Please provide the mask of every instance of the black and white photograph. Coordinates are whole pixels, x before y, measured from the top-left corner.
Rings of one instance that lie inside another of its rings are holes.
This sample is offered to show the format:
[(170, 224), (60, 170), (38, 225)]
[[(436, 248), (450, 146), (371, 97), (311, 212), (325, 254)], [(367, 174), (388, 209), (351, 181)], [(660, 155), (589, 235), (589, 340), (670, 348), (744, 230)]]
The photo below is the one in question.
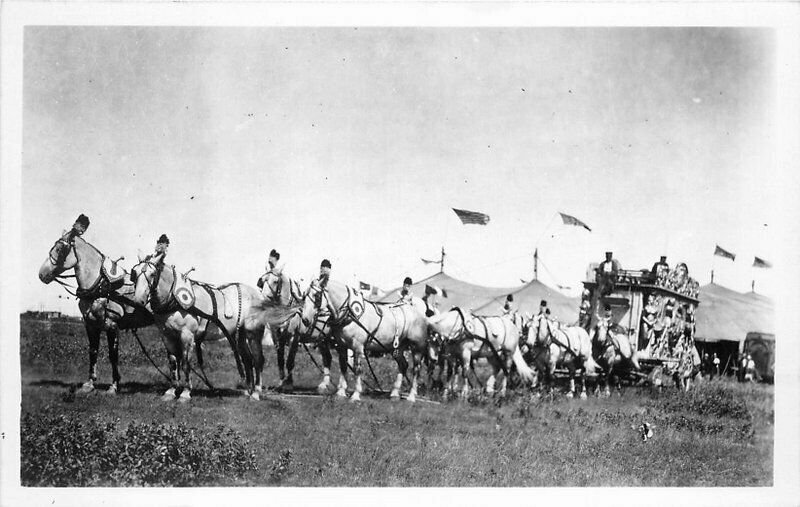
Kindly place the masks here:
[(690, 500), (710, 505), (798, 505), (798, 305), (798, 4), (777, 2), (749, 11), (745, 4), (635, 4), (499, 3), (363, 4), (68, 3), (59, 5), (4, 2), (2, 77), (2, 341), (2, 505), (83, 505), (90, 501), (183, 505), (224, 502), (239, 494), (274, 502), (373, 503), (392, 490), (393, 502), (524, 502), (547, 501), (664, 504)]

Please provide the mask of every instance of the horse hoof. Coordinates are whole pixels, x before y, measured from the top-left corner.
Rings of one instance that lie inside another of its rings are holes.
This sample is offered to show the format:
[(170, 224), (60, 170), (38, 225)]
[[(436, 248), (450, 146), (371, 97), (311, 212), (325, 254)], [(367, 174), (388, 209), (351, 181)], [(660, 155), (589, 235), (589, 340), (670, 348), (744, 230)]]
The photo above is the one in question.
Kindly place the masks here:
[(572, 392), (568, 392), (566, 396), (568, 399), (572, 399), (574, 396)]
[(327, 394), (329, 385), (321, 384), (317, 386), (316, 390), (318, 394)]
[(181, 394), (178, 400), (181, 403), (186, 403), (191, 401), (191, 399), (190, 395), (186, 394), (188, 395)]
[(165, 394), (161, 396), (161, 401), (168, 402), (173, 401), (175, 398), (175, 394), (173, 393), (165, 393)]
[(588, 398), (587, 394), (584, 392), (583, 391), (580, 395), (580, 399), (583, 400), (587, 400)]
[(407, 398), (407, 401), (411, 403), (415, 403), (416, 401), (416, 396), (412, 394), (409, 394)]
[(345, 390), (341, 389), (340, 389), (336, 391), (336, 396), (340, 398), (346, 398), (347, 395)]
[(106, 389), (105, 394), (112, 396), (116, 395), (118, 391), (118, 388), (116, 384), (111, 384), (107, 390)]
[(393, 390), (390, 394), (390, 399), (394, 401), (399, 400), (401, 396), (400, 395), (399, 391), (397, 391)]
[(260, 401), (260, 395), (258, 391), (254, 391), (254, 392), (250, 394), (249, 399), (252, 401)]
[(81, 394), (87, 394), (95, 390), (95, 388), (93, 382), (89, 381), (90, 382), (83, 383), (81, 387), (77, 392)]
[(358, 392), (354, 392), (351, 397), (350, 400), (351, 403), (361, 402), (360, 394)]

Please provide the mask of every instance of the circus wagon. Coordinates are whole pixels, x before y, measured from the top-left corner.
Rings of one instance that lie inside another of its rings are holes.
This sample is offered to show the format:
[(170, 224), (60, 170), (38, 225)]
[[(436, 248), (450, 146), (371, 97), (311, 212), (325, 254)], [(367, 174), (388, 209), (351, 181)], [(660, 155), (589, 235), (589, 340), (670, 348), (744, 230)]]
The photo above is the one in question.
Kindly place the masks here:
[(695, 344), (695, 318), (698, 305), (699, 284), (689, 274), (687, 264), (681, 263), (670, 270), (664, 257), (650, 269), (634, 270), (624, 270), (607, 252), (607, 259), (597, 267), (591, 265), (589, 273), (594, 275), (594, 279), (585, 281), (580, 306), (579, 324), (591, 333), (604, 324), (609, 331), (608, 335), (620, 340), (628, 340), (639, 368), (631, 368), (628, 374), (633, 379), (646, 380), (655, 385), (660, 385), (670, 378), (682, 385), (698, 371), (700, 360)]

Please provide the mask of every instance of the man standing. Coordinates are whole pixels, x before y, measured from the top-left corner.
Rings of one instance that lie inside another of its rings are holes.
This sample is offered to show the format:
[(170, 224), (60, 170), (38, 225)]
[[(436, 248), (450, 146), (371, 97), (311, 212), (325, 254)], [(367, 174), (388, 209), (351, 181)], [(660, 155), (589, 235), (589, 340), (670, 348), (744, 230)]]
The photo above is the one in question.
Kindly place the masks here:
[(667, 280), (669, 273), (669, 266), (666, 261), (667, 257), (665, 256), (661, 256), (659, 261), (654, 264), (651, 270), (651, 277), (654, 282), (658, 285), (666, 285)]
[(616, 283), (618, 278), (618, 274), (621, 269), (620, 263), (615, 259), (613, 259), (613, 253), (609, 251), (605, 253), (605, 260), (598, 265), (597, 272), (596, 281), (600, 289), (602, 295), (610, 293)]
[(716, 352), (713, 354), (712, 361), (713, 367), (711, 377), (712, 381), (714, 376), (714, 375), (719, 376), (720, 374), (720, 360)]

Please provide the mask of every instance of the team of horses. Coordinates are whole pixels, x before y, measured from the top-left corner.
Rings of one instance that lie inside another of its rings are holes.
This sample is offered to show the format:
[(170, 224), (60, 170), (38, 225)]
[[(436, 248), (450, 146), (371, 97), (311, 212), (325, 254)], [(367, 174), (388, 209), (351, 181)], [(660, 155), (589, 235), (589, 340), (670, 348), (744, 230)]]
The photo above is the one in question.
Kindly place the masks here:
[[(459, 392), (459, 370), (461, 383), (460, 397), (468, 397), (473, 380), (481, 384), (473, 368), (475, 359), (484, 358), (492, 369), (484, 387), (487, 394), (505, 395), (513, 374), (524, 383), (536, 387), (540, 376), (545, 388), (552, 390), (555, 370), (566, 370), (569, 377), (568, 397), (576, 393), (575, 377), (580, 378), (580, 398), (587, 398), (585, 376), (600, 374), (608, 394), (608, 379), (617, 379), (628, 371), (641, 369), (628, 338), (601, 324), (590, 334), (581, 327), (563, 325), (542, 314), (524, 319), (518, 315), (478, 316), (458, 307), (430, 316), (422, 299), (386, 304), (366, 300), (360, 291), (329, 278), (314, 279), (304, 291), (297, 282), (283, 283), (268, 278), (262, 290), (236, 282), (217, 286), (191, 279), (166, 262), (164, 252), (141, 257), (129, 273), (87, 242), (73, 228), (57, 239), (39, 271), (39, 279), (46, 284), (74, 276), (77, 287), (76, 294), (89, 341), (89, 378), (81, 387), (81, 393), (95, 390), (99, 341), (103, 331), (107, 336), (112, 373), (111, 393), (118, 392), (120, 380), (118, 364), (119, 330), (158, 326), (168, 355), (171, 384), (161, 398), (191, 400), (193, 357), (202, 369), (202, 344), (210, 325), (218, 327), (230, 345), (240, 378), (240, 387), (254, 400), (263, 392), (264, 346), (276, 348), (282, 389), (291, 390), (293, 383), (292, 371), (298, 346), (315, 345), (322, 358), (322, 379), (317, 388), (322, 394), (331, 391), (332, 348), (338, 353), (340, 374), (336, 395), (346, 397), (348, 375), (353, 378), (351, 401), (361, 400), (365, 362), (369, 366), (369, 357), (388, 354), (396, 361), (397, 371), (389, 397), (399, 399), (405, 378), (409, 383), (408, 402), (417, 400), (422, 365), (427, 365), (430, 386), (436, 370), (445, 395)], [(290, 349), (284, 364), (285, 347)]]

